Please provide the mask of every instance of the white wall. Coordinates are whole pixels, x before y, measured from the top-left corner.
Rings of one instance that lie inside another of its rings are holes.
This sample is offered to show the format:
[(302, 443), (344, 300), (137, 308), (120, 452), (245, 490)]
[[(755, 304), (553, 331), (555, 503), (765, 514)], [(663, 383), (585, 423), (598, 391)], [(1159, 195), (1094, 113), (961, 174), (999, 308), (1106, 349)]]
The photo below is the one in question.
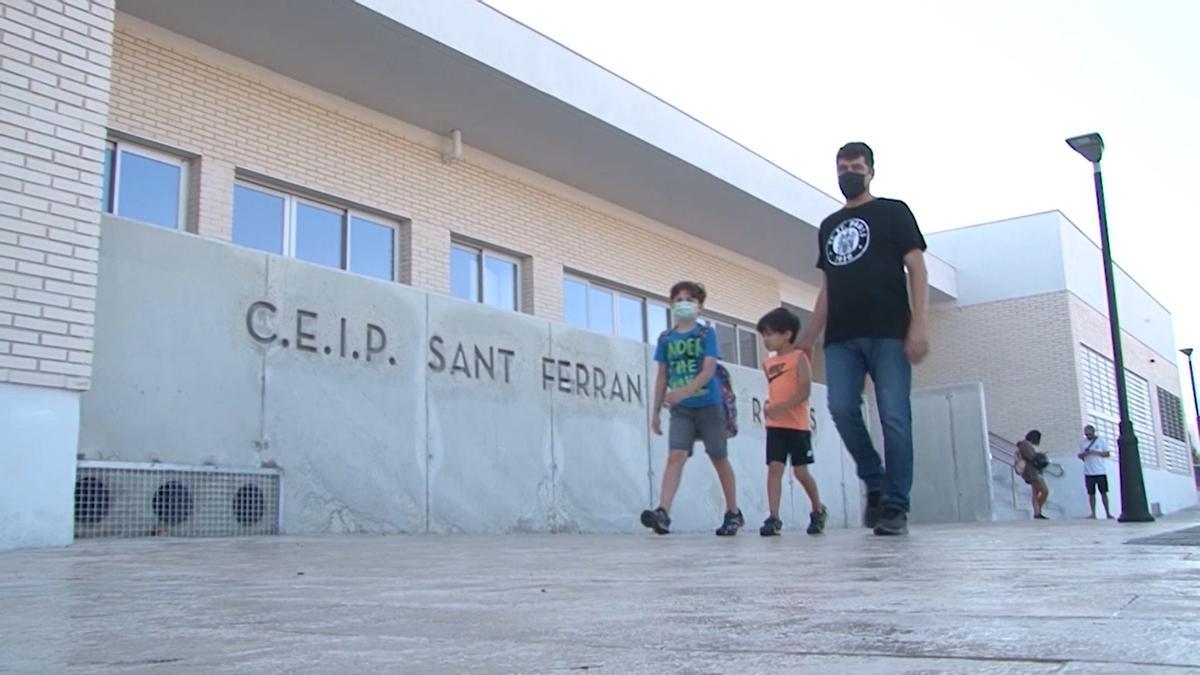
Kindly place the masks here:
[[(1107, 317), (1107, 300), (1100, 248), (1058, 210), (945, 231), (926, 235), (930, 252), (941, 257), (957, 270), (958, 305), (972, 305), (1019, 298), (1064, 290), (1070, 291)], [(1117, 267), (1117, 288), (1122, 328), (1152, 348), (1165, 359), (1175, 364), (1172, 315), (1123, 270)]]
[[(1177, 361), (1171, 313), (1121, 268), (1115, 267), (1120, 327), (1150, 347), (1171, 364)], [(1064, 255), (1063, 259), (1067, 288), (1104, 316), (1108, 316), (1107, 296), (1100, 248), (1068, 219), (1059, 214), (1059, 229)]]
[(73, 538), (75, 459), (79, 427), (79, 393), (64, 390), (0, 383), (0, 550), (5, 549), (69, 545)]
[(1065, 289), (1066, 281), (1062, 259), (1063, 251), (1057, 225), (1059, 216), (1055, 211), (930, 234), (926, 237), (930, 254), (938, 255), (957, 270), (958, 305), (971, 305), (1036, 295)]

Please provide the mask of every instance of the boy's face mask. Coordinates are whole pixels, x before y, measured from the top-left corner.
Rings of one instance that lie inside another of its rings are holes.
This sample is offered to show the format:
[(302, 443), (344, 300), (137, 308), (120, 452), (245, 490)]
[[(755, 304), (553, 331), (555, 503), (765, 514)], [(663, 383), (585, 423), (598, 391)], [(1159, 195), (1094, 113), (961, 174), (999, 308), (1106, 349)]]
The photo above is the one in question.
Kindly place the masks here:
[(676, 320), (688, 320), (696, 317), (698, 313), (698, 303), (691, 301), (680, 301), (672, 304), (672, 313)]

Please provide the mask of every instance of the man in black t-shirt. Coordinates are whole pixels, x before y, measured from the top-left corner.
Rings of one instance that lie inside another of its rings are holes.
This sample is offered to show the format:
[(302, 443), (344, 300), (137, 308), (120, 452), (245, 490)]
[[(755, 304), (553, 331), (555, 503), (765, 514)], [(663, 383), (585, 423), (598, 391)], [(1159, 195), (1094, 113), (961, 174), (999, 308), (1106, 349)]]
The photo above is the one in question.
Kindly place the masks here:
[[(824, 329), (824, 352), (830, 411), (842, 439), (857, 464), (858, 475), (868, 489), (864, 522), (878, 535), (906, 535), (913, 467), (911, 403), (912, 364), (919, 363), (928, 353), (927, 325), (928, 281), (923, 251), (927, 247), (912, 212), (903, 201), (872, 197), (869, 187), (874, 174), (873, 150), (864, 143), (848, 143), (836, 154), (839, 185), (847, 205), (824, 220), (820, 226), (818, 267), (823, 271), (823, 283), (811, 318), (797, 345), (809, 353)], [(873, 380), (884, 436), (884, 463), (879, 458), (860, 410), (866, 375)]]

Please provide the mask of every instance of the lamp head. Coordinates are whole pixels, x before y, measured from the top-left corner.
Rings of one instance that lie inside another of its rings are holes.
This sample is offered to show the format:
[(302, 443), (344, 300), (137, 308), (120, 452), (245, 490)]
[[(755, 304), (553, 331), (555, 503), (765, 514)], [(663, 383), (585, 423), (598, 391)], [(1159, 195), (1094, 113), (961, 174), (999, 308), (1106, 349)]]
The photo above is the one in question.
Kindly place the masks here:
[(1093, 163), (1099, 162), (1102, 156), (1104, 147), (1103, 140), (1099, 133), (1092, 133), (1070, 138), (1066, 140), (1067, 144), (1073, 149), (1089, 161)]

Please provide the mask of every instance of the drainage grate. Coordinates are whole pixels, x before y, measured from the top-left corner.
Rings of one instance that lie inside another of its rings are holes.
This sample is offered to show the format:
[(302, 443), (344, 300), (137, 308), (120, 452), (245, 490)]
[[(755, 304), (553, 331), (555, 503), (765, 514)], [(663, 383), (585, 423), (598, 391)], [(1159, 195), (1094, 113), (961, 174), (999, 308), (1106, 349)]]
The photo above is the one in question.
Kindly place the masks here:
[(75, 538), (169, 536), (192, 537), (220, 537), (277, 534), (280, 528), (281, 473), (274, 469), (243, 468), (82, 460), (78, 464), (75, 492)]

